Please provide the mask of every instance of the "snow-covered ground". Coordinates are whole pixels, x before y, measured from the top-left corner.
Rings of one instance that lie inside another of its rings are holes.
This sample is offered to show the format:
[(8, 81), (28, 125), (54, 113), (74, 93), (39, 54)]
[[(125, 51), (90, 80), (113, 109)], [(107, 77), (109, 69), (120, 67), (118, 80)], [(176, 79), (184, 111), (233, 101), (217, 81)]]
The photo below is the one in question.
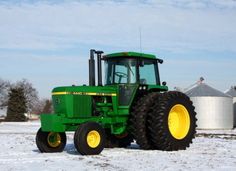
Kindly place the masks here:
[(105, 149), (100, 155), (94, 156), (81, 156), (75, 149), (73, 143), (73, 133), (67, 134), (68, 141), (65, 150), (61, 153), (40, 153), (37, 148), (35, 142), (35, 134), (40, 126), (39, 122), (29, 122), (25, 123), (0, 123), (0, 171), (11, 170), (25, 171), (62, 170), (66, 170), (70, 171), (75, 170), (121, 170), (119, 171), (130, 170), (136, 171), (143, 170), (193, 170), (202, 171), (217, 170), (236, 171), (236, 130), (198, 131), (198, 134), (191, 147), (186, 150), (173, 152), (151, 151), (140, 150), (136, 144), (132, 144), (130, 148), (124, 149), (119, 148), (113, 149)]

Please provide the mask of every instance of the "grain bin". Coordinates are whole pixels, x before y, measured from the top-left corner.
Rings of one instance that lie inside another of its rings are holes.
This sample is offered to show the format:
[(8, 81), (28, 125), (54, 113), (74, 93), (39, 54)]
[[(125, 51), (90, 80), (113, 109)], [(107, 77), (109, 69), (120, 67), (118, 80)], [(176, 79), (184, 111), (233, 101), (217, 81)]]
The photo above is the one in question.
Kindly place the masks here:
[(198, 129), (232, 129), (233, 127), (233, 108), (232, 104), (233, 100), (231, 96), (225, 94), (211, 87), (204, 83), (201, 82), (194, 87), (186, 92), (185, 92), (190, 98), (192, 100), (195, 107), (195, 111), (197, 112), (197, 116), (198, 122), (197, 120)]
[(234, 111), (234, 127), (236, 127), (236, 86), (232, 86), (229, 90), (226, 91), (226, 95), (227, 94), (233, 97), (233, 101)]

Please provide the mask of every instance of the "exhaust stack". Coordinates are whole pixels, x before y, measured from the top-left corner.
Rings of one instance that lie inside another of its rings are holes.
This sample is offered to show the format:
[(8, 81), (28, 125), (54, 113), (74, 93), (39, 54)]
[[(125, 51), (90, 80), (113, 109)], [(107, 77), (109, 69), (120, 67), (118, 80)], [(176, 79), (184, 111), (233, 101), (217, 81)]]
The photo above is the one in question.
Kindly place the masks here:
[(102, 53), (105, 53), (102, 51), (97, 51), (93, 49), (91, 49), (90, 52), (89, 67), (89, 86), (95, 86), (95, 62), (94, 55), (96, 52), (97, 56), (97, 64), (98, 80), (98, 86), (102, 86), (102, 70), (101, 57)]

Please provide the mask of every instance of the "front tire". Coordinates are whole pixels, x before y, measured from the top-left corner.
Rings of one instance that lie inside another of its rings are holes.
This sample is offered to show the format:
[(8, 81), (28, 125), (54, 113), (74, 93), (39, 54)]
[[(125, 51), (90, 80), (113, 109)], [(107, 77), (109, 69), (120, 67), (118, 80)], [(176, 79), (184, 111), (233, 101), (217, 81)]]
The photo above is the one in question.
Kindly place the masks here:
[(52, 153), (55, 152), (62, 152), (64, 150), (66, 143), (66, 134), (63, 132), (45, 132), (40, 128), (37, 133), (36, 138), (36, 144), (40, 152)]
[(168, 151), (182, 150), (187, 148), (191, 144), (196, 132), (196, 113), (193, 106), (191, 101), (188, 96), (180, 92), (173, 91), (171, 92), (166, 92), (160, 94), (157, 102), (154, 107), (156, 110), (149, 114), (148, 118), (149, 126), (149, 130), (152, 143), (156, 149)]
[(104, 129), (97, 123), (93, 122), (89, 122), (87, 123), (81, 124), (76, 131), (74, 137), (74, 143), (75, 147), (80, 154), (85, 155), (95, 155), (100, 154), (103, 149), (104, 149), (105, 139), (105, 134)]

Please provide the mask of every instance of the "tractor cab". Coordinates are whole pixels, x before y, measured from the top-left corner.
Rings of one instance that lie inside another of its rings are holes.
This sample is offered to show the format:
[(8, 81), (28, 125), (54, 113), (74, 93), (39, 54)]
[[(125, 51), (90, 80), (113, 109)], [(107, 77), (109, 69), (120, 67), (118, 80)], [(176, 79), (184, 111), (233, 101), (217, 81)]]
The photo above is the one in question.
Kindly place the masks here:
[(158, 59), (155, 55), (133, 52), (123, 52), (108, 54), (102, 56), (103, 52), (102, 51), (90, 50), (89, 69), (89, 86), (95, 86), (95, 65), (94, 54), (97, 54), (97, 86), (103, 86), (102, 81), (102, 60), (105, 64), (105, 79), (104, 86), (117, 87), (118, 90), (119, 106), (127, 106), (127, 107), (131, 106), (133, 101), (135, 97), (142, 96), (147, 93), (153, 91), (167, 91), (169, 87), (165, 86), (165, 83), (161, 86), (158, 68), (158, 63), (163, 63), (163, 59)]
[(122, 53), (115, 53), (104, 56), (105, 64), (105, 74), (106, 72), (105, 83), (106, 85), (119, 84), (135, 84), (156, 85), (160, 85), (160, 82), (158, 68), (158, 62), (163, 60), (158, 59), (153, 55), (131, 52), (124, 52)]
[(105, 85), (119, 85), (119, 104), (123, 106), (124, 105), (129, 105), (133, 96), (136, 89), (138, 89), (138, 92), (146, 92), (153, 86), (157, 88), (164, 88), (160, 84), (160, 80), (158, 68), (158, 63), (162, 63), (164, 61), (157, 58), (153, 55), (141, 53), (131, 52), (122, 52), (118, 53), (109, 54), (102, 57), (105, 62)]

